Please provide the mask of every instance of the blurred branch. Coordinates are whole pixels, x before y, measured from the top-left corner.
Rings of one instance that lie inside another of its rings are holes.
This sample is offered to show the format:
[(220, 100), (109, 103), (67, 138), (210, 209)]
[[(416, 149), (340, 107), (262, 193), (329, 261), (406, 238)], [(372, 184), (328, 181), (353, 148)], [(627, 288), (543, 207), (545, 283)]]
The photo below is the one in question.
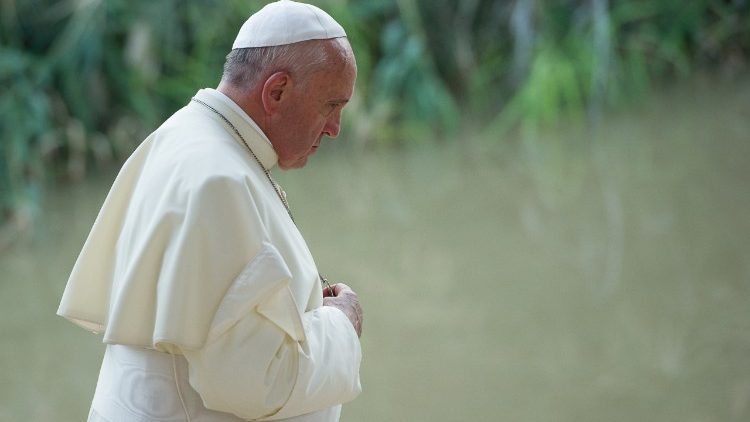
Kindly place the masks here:
[(511, 81), (514, 86), (518, 86), (523, 80), (530, 65), (534, 43), (536, 37), (532, 19), (534, 6), (534, 0), (516, 0), (510, 15), (510, 27), (514, 42), (513, 47), (513, 62), (511, 74)]
[(599, 123), (607, 93), (609, 82), (612, 53), (611, 33), (608, 0), (590, 0), (591, 7), (593, 42), (594, 63), (593, 65), (591, 82), (592, 86), (590, 99), (588, 107), (589, 121), (595, 125)]

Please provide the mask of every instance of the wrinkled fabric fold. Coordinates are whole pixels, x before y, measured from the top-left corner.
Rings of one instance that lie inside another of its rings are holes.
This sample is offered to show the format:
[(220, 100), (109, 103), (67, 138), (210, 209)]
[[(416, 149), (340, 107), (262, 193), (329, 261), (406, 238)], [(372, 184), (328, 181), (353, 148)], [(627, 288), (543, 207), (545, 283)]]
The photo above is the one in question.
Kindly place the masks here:
[[(352, 400), (361, 392), (359, 369), (361, 358), (361, 348), (355, 331), (347, 317), (338, 309), (324, 306), (304, 313), (300, 316), (289, 310), (295, 306), (284, 276), (287, 270), (271, 245), (265, 245), (263, 249), (234, 282), (218, 309), (205, 345), (200, 349), (182, 351), (189, 364), (191, 385), (200, 395), (208, 409), (227, 411), (249, 420), (263, 419), (267, 420), (280, 419), (312, 412)], [(259, 274), (275, 274), (275, 283), (264, 283), (264, 288), (257, 288)], [(255, 271), (263, 266), (265, 271)]]

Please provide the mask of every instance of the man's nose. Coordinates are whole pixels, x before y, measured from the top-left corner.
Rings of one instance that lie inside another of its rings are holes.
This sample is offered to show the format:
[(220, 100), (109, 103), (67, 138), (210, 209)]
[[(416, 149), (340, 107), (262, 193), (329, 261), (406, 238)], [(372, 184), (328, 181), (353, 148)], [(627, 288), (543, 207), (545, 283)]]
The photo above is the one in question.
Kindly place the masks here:
[(324, 128), (323, 133), (330, 138), (335, 138), (339, 135), (340, 129), (340, 112), (336, 112), (335, 116), (328, 120)]

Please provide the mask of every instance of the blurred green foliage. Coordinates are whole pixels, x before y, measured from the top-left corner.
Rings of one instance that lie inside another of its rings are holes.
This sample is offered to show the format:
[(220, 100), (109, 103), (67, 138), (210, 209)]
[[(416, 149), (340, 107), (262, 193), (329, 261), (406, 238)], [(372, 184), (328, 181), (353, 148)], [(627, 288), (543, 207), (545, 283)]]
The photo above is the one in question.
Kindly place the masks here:
[[(570, 117), (589, 122), (608, 107), (644, 96), (654, 84), (707, 67), (733, 73), (744, 71), (750, 48), (750, 6), (747, 0), (583, 0), (329, 0), (313, 2), (331, 13), (347, 30), (357, 56), (359, 71), (357, 100), (352, 107), (351, 136), (359, 144), (412, 142), (421, 139), (453, 140), (469, 125), (480, 125), (489, 141), (497, 142), (502, 134), (514, 128), (533, 129)], [(180, 106), (199, 88), (218, 84), (224, 58), (242, 21), (266, 2), (242, 0), (1, 0), (0, 13), (0, 220), (33, 214), (45, 179), (74, 180), (83, 177), (89, 168), (125, 158), (149, 131)]]

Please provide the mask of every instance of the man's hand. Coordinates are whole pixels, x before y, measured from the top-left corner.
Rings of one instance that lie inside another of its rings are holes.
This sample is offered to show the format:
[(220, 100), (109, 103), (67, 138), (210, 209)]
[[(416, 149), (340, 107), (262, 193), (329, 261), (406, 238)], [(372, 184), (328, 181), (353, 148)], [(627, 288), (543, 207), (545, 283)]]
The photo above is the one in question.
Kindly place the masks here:
[(358, 336), (361, 336), (362, 326), (362, 319), (363, 313), (358, 299), (358, 295), (348, 286), (342, 283), (332, 284), (333, 296), (328, 288), (323, 288), (323, 305), (335, 307), (341, 310), (350, 320)]

